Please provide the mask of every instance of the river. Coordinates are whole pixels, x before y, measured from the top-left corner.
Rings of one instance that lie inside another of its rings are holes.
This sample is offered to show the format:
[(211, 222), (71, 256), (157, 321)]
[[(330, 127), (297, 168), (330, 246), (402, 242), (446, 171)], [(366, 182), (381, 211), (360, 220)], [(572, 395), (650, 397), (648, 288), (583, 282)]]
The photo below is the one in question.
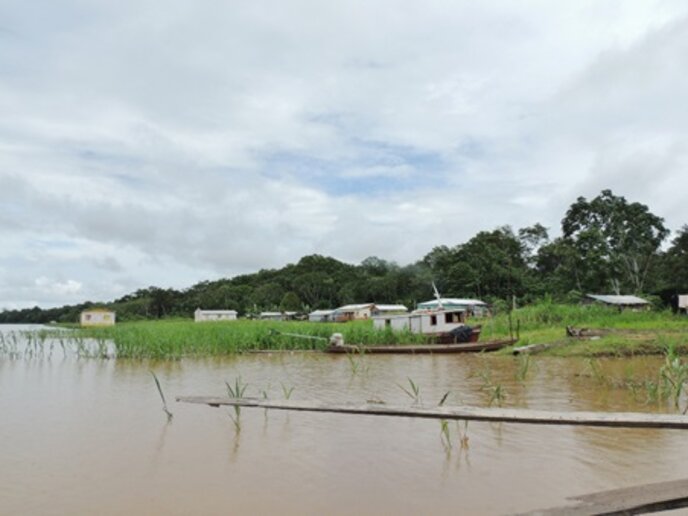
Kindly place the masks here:
[[(225, 382), (246, 384), (246, 396), (341, 402), (379, 401), (412, 405), (413, 381), (422, 403), (435, 405), (449, 391), (446, 404), (488, 405), (559, 410), (671, 411), (670, 404), (647, 403), (647, 395), (617, 386), (621, 379), (656, 374), (662, 358), (609, 359), (597, 361), (533, 357), (527, 366), (517, 358), (474, 355), (400, 356), (369, 356), (354, 359), (313, 353), (240, 355), (233, 357), (167, 361), (79, 358), (54, 346), (52, 351), (25, 355), (0, 354), (0, 514), (175, 514), (504, 514), (562, 505), (570, 495), (688, 477), (688, 452), (682, 430), (639, 430), (480, 423), (449, 423), (447, 436), (437, 420), (285, 412), (243, 408), (236, 426), (230, 409), (175, 403), (176, 395), (227, 395)], [(158, 377), (174, 419), (167, 421), (151, 371)], [(4, 336), (29, 327), (0, 326)]]

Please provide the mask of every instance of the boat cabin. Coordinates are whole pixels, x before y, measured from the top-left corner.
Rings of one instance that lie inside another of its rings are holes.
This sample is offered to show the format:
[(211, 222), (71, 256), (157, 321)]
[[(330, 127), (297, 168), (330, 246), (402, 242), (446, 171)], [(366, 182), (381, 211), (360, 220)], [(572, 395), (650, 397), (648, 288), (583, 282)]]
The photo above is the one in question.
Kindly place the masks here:
[(490, 308), (488, 304), (480, 300), (474, 299), (443, 298), (433, 300), (419, 303), (417, 307), (418, 310), (443, 310), (462, 309), (466, 311), (468, 316), (483, 317), (491, 315)]
[(407, 331), (424, 334), (430, 336), (434, 336), (447, 333), (465, 324), (467, 311), (463, 309), (450, 309), (448, 310), (417, 310), (410, 314), (373, 317), (373, 326), (377, 329), (381, 329), (389, 328), (396, 331)]

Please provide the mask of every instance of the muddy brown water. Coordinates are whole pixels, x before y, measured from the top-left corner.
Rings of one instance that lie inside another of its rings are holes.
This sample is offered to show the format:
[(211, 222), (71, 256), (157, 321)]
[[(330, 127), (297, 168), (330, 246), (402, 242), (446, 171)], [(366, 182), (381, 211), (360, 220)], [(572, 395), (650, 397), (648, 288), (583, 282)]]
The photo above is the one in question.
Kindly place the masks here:
[[(175, 395), (226, 395), (225, 383), (240, 377), (248, 385), (245, 395), (281, 398), (293, 387), (291, 398), (334, 402), (376, 400), (397, 404), (414, 403), (400, 386), (409, 390), (408, 377), (419, 386), (422, 403), (435, 404), (450, 390), (446, 404), (487, 405), (496, 384), (506, 391), (502, 406), (560, 410), (672, 411), (672, 406), (646, 403), (646, 393), (607, 385), (627, 378), (656, 375), (662, 358), (607, 359), (593, 365), (585, 360), (533, 357), (524, 381), (518, 380), (518, 358), (472, 355), (363, 357), (356, 373), (348, 357), (313, 354), (257, 354), (224, 358), (151, 361), (112, 359), (80, 359), (57, 351), (39, 356), (10, 356), (0, 353), (0, 514), (487, 514), (504, 514), (562, 505), (570, 495), (688, 477), (688, 433), (675, 430), (638, 430), (481, 423), (449, 424), (451, 449), (442, 443), (440, 422), (415, 419), (284, 412), (243, 409), (240, 416), (241, 431), (237, 432), (228, 409), (175, 403)], [(168, 424), (150, 370), (156, 371), (175, 418)], [(465, 430), (469, 446), (461, 447), (460, 436)], [(1, 327), (5, 333), (17, 327)]]

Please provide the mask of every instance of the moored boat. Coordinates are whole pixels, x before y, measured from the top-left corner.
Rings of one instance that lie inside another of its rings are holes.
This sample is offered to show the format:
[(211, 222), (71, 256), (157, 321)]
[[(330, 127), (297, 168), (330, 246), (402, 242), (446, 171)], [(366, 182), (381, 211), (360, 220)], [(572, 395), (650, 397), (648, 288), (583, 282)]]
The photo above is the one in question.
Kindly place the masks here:
[(476, 352), (486, 352), (495, 351), (512, 345), (516, 343), (517, 339), (505, 339), (479, 343), (475, 342), (455, 344), (431, 344), (409, 345), (377, 345), (373, 346), (353, 345), (329, 345), (324, 351), (328, 353), (399, 354), (442, 354)]

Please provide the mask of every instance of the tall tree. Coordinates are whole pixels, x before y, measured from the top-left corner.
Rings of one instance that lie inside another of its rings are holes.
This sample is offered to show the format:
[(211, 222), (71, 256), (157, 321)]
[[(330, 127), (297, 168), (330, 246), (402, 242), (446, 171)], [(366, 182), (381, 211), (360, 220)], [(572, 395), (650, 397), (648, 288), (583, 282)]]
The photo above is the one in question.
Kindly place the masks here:
[(562, 222), (563, 239), (572, 246), (576, 255), (575, 272), (581, 289), (589, 291), (603, 291), (610, 288), (618, 293), (622, 291), (643, 292), (650, 265), (660, 246), (669, 233), (662, 218), (651, 213), (646, 205), (637, 202), (629, 203), (624, 197), (616, 196), (609, 190), (604, 190), (590, 202), (582, 196), (569, 208)]
[(665, 290), (671, 291), (675, 294), (688, 294), (688, 225), (684, 225), (674, 238), (671, 247), (667, 250), (662, 259), (661, 273), (663, 280), (663, 286)]

